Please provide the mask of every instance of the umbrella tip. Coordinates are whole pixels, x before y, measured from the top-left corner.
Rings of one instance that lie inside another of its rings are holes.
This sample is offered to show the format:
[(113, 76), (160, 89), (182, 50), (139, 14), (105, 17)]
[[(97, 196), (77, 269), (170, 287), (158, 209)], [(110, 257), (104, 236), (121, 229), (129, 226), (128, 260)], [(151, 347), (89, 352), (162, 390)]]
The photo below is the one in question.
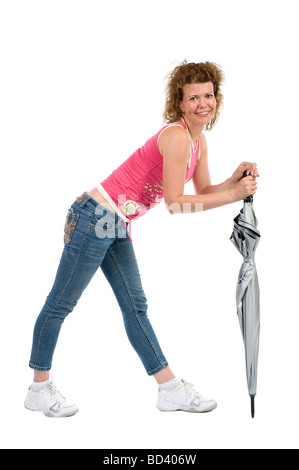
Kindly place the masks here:
[(255, 395), (250, 395), (251, 403), (251, 414), (252, 418), (254, 418), (255, 412), (255, 408), (254, 403)]

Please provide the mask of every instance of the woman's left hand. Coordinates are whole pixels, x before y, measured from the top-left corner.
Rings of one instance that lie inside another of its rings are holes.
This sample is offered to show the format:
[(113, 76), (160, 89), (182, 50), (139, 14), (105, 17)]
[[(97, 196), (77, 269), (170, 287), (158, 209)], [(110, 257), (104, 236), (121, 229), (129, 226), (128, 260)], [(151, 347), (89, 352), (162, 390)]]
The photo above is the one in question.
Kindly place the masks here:
[(238, 167), (233, 174), (231, 178), (232, 183), (235, 184), (243, 178), (243, 175), (246, 170), (248, 176), (249, 175), (250, 175), (256, 178), (260, 176), (258, 172), (257, 165), (256, 163), (246, 162), (242, 162)]

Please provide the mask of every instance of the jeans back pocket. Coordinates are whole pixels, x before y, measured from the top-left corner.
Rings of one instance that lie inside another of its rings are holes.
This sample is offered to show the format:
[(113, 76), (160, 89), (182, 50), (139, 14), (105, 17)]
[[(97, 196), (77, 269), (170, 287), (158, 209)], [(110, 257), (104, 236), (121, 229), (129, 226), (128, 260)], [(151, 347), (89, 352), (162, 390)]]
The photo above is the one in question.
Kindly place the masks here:
[(71, 207), (68, 211), (65, 223), (64, 230), (64, 244), (66, 245), (70, 243), (73, 234), (79, 219), (79, 214), (76, 214), (72, 208)]

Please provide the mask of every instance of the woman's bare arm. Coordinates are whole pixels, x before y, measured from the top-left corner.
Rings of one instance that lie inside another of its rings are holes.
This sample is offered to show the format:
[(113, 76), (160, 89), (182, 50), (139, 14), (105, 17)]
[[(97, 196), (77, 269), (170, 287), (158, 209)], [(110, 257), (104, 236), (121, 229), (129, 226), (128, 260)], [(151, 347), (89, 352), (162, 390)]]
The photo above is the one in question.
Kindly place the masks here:
[(230, 177), (224, 182), (220, 184), (216, 185), (212, 185), (209, 171), (208, 162), (208, 150), (206, 141), (205, 137), (202, 133), (200, 136), (200, 158), (197, 163), (195, 169), (193, 177), (193, 183), (195, 191), (195, 194), (199, 195), (212, 193), (224, 191), (233, 187), (234, 183)]
[[(197, 212), (218, 207), (235, 202), (255, 193), (256, 187), (256, 182), (254, 177), (250, 176), (247, 178), (242, 179), (231, 187), (205, 194), (205, 190), (210, 186), (210, 180), (208, 172), (207, 162), (202, 161), (203, 176), (200, 176), (200, 167), (199, 167), (195, 184), (197, 185), (196, 190), (201, 192), (195, 195), (184, 195), (185, 176), (190, 148), (190, 142), (188, 134), (184, 129), (177, 127), (170, 127), (163, 132), (159, 141), (159, 149), (163, 157), (163, 183), (165, 203), (170, 213)], [(199, 161), (197, 165), (201, 165)]]

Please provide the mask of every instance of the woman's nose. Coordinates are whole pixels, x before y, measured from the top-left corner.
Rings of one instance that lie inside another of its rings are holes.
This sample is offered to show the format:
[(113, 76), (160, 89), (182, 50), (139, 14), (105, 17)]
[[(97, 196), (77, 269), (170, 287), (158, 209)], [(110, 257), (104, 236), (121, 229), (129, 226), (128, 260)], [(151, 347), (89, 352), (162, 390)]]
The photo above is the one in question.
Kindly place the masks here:
[(198, 107), (200, 108), (204, 108), (206, 104), (206, 101), (204, 97), (199, 97), (198, 100)]

